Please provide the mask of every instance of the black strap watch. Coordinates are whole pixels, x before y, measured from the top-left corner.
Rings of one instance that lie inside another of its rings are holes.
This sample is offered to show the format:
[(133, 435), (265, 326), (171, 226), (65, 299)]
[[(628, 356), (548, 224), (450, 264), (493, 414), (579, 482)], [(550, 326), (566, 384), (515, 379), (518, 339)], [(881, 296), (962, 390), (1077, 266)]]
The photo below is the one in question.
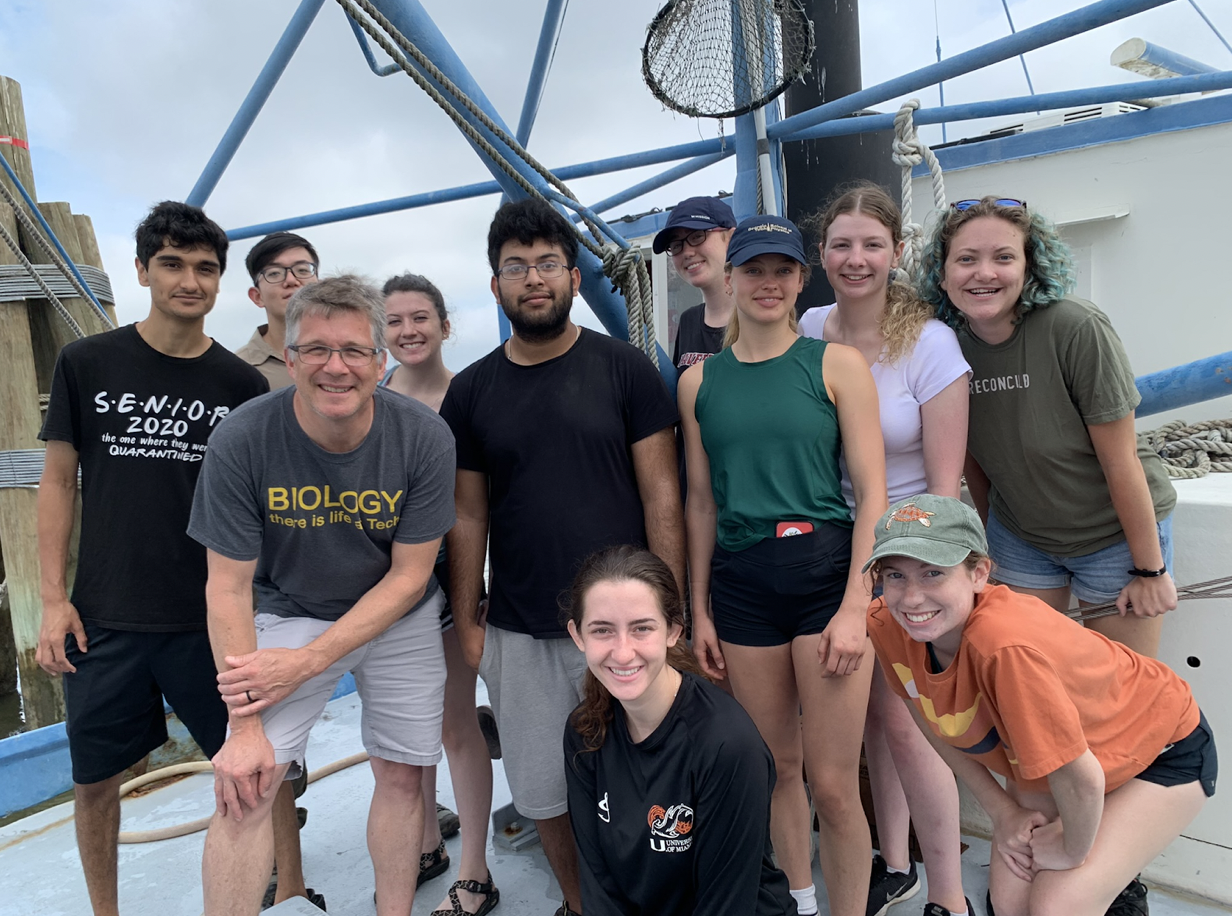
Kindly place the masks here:
[(1167, 573), (1167, 567), (1154, 570), (1147, 569), (1133, 568), (1127, 571), (1129, 575), (1142, 578), (1154, 578), (1159, 577)]

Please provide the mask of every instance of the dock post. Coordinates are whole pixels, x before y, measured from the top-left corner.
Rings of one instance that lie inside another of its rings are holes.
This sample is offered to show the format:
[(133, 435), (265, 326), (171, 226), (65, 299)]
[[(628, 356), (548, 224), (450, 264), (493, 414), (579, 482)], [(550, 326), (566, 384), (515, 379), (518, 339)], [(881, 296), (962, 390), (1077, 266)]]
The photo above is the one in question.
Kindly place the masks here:
[[(0, 542), (7, 582), (14, 643), (21, 682), (26, 728), (35, 728), (63, 720), (63, 699), (59, 680), (47, 676), (34, 661), (41, 618), (37, 540), (37, 490), (29, 487), (1, 487), (0, 492)], [(40, 427), (39, 393), (28, 301), (0, 302), (0, 405), (0, 451), (41, 448), (37, 435)], [(0, 136), (5, 137), (0, 149), (31, 194), (34, 187), (19, 83), (6, 77), (0, 77)], [(18, 237), (16, 220), (10, 207), (0, 205), (0, 219), (14, 239)], [(16, 263), (16, 257), (4, 246), (0, 246), (0, 264)]]

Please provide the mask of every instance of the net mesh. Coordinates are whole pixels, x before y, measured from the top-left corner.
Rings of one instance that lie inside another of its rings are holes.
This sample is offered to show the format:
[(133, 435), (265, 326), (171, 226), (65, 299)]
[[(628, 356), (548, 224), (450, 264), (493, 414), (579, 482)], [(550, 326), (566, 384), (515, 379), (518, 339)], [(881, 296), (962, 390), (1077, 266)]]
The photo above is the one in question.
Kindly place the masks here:
[(667, 107), (691, 116), (723, 118), (745, 114), (770, 102), (807, 70), (814, 48), (813, 28), (800, 0), (673, 0), (659, 11), (649, 28), (643, 51), (643, 76), (652, 93)]

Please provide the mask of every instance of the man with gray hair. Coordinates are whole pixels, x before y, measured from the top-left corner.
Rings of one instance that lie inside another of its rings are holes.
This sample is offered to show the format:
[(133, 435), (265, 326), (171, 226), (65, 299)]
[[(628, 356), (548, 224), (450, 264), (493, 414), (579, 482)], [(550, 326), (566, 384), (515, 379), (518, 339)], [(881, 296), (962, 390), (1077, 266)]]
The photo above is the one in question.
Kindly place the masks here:
[[(448, 428), (429, 407), (376, 387), (384, 371), (384, 308), (379, 292), (359, 278), (344, 275), (304, 287), (290, 300), (286, 318), (286, 364), (295, 384), (235, 412), (212, 440), (193, 505), (189, 534), (208, 549), (207, 612), (220, 689), (229, 709), (229, 736), (214, 761), (217, 808), (206, 839), (203, 868), (206, 916), (255, 916), (272, 862), (271, 812), (276, 784), (299, 771), (311, 729), (344, 672), (353, 671), (363, 706), (362, 733), (376, 782), (367, 831), (380, 916), (409, 913), (415, 892), (415, 861), (405, 850), (419, 847), (423, 826), (421, 768), (439, 762), (445, 669), (439, 624), (442, 596), (432, 571), (440, 539), (453, 525), (454, 444)], [(254, 587), (258, 604), (255, 622), (251, 611)]]

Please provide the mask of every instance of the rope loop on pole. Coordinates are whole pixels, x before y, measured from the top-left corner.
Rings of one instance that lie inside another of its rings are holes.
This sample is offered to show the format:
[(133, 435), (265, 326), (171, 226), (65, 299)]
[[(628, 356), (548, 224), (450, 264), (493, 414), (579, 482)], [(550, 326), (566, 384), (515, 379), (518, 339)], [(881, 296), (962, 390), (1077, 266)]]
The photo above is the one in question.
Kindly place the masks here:
[(602, 258), (605, 275), (612, 278), (615, 287), (621, 290), (626, 299), (628, 322), (629, 342), (645, 352), (655, 366), (659, 366), (656, 343), (652, 292), (648, 270), (640, 253), (632, 248), (610, 243), (604, 246)]
[(941, 165), (929, 146), (919, 139), (913, 123), (913, 112), (922, 106), (918, 98), (903, 103), (895, 117), (895, 138), (892, 145), (892, 161), (902, 169), (901, 209), (903, 222), (902, 233), (905, 244), (899, 268), (908, 278), (913, 277), (921, 259), (924, 240), (923, 226), (913, 220), (912, 172), (916, 166), (927, 162), (932, 182), (934, 209), (945, 210), (946, 198)]

